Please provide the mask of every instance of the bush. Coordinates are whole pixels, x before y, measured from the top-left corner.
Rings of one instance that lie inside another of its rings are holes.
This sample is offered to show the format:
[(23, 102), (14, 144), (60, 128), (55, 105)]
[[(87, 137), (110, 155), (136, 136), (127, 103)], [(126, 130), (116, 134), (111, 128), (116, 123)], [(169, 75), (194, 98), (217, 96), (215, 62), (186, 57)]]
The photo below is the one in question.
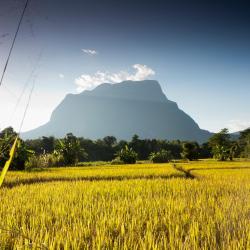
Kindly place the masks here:
[(43, 168), (56, 167), (63, 166), (64, 164), (64, 160), (62, 156), (61, 155), (49, 154), (43, 154), (39, 156), (33, 156), (27, 161), (25, 165), (25, 169), (27, 170), (35, 168)]
[(127, 144), (117, 155), (122, 162), (126, 164), (135, 164), (137, 159), (137, 154), (132, 148), (128, 148)]
[(150, 160), (154, 163), (166, 163), (173, 159), (173, 157), (170, 151), (166, 150), (162, 150), (158, 152), (152, 152), (149, 157)]
[(64, 160), (65, 165), (76, 165), (79, 161), (81, 159), (87, 159), (88, 156), (84, 149), (81, 146), (79, 138), (78, 138), (71, 133), (68, 133), (63, 140), (58, 140), (58, 144), (56, 146), (56, 152), (58, 155), (62, 155)]
[[(10, 151), (12, 147), (17, 136), (17, 133), (13, 130), (14, 129), (10, 127), (0, 131), (0, 168), (2, 168), (3, 167), (10, 156)], [(19, 138), (18, 138), (14, 156), (11, 164), (10, 167), (11, 170), (21, 170), (25, 169), (25, 164), (34, 153), (33, 151), (28, 149), (24, 142), (24, 141)]]

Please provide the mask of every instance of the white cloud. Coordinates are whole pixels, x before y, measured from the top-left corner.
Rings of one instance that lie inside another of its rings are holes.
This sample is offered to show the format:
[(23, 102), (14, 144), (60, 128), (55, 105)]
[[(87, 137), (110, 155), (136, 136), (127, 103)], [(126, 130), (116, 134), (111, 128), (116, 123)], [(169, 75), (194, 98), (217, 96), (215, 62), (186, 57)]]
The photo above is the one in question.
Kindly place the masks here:
[(83, 52), (91, 56), (97, 55), (99, 53), (95, 50), (87, 49), (82, 49)]
[(231, 120), (231, 122), (230, 120), (228, 124), (227, 128), (228, 127), (230, 132), (236, 132), (244, 130), (250, 127), (250, 121), (235, 120)]
[(116, 73), (104, 72), (98, 71), (94, 74), (92, 75), (84, 74), (77, 78), (75, 80), (76, 85), (78, 86), (77, 91), (90, 90), (103, 83), (116, 83), (128, 80), (137, 81), (141, 81), (147, 79), (152, 76), (155, 75), (155, 71), (147, 66), (139, 64), (136, 64), (132, 66), (135, 70), (136, 71), (132, 74), (126, 71), (120, 71)]
[(65, 78), (64, 74), (59, 74), (59, 78), (63, 79), (64, 78)]

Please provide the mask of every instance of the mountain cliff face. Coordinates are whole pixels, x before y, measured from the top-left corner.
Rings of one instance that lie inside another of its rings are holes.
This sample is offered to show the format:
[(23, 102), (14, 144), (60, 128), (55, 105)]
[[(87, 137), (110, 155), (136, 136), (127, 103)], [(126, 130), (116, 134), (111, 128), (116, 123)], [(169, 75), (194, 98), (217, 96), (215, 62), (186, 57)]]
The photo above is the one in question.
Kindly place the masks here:
[(112, 135), (120, 139), (124, 139), (129, 140), (134, 134), (138, 134), (142, 138), (147, 138), (166, 139), (171, 140), (175, 139), (186, 140), (195, 140), (201, 142), (206, 141), (210, 135), (209, 131), (201, 130), (194, 120), (181, 110), (178, 107), (176, 103), (169, 100), (164, 95), (158, 82), (151, 80), (147, 80), (138, 82), (127, 81), (116, 84), (111, 84), (105, 83), (90, 91), (85, 91), (79, 94), (68, 94), (53, 112), (50, 121), (46, 124), (23, 134), (22, 138), (34, 138), (52, 135), (58, 137), (63, 137), (66, 133), (71, 132), (77, 136), (93, 139), (102, 138), (108, 135)]

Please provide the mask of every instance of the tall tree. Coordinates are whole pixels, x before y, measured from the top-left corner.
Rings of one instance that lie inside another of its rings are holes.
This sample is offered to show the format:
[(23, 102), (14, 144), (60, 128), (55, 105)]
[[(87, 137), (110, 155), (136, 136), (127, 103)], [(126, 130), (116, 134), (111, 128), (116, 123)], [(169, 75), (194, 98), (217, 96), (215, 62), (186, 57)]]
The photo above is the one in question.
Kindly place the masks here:
[(183, 143), (183, 148), (182, 157), (185, 159), (191, 160), (189, 161), (195, 160), (199, 158), (199, 144), (196, 142), (187, 142)]
[(230, 152), (232, 144), (230, 139), (230, 135), (228, 130), (229, 129), (225, 128), (220, 131), (220, 132), (213, 135), (209, 140), (209, 146), (211, 147), (213, 156), (216, 159), (222, 161), (224, 161), (230, 158)]
[(49, 137), (43, 136), (41, 141), (43, 153), (53, 153), (53, 152), (55, 148), (55, 138), (52, 136)]
[(116, 137), (112, 136), (107, 136), (103, 138), (104, 143), (108, 146), (111, 147), (113, 147), (117, 142), (117, 141)]
[(241, 152), (241, 156), (246, 158), (250, 158), (250, 128), (249, 128), (245, 130), (240, 133), (239, 144), (239, 145)]

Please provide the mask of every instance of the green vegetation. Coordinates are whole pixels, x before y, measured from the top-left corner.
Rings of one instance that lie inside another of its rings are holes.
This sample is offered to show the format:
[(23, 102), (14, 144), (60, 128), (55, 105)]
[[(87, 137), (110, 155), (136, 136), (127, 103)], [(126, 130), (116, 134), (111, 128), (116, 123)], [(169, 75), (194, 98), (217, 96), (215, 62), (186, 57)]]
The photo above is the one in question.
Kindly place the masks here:
[[(9, 153), (12, 146), (17, 135), (17, 133), (13, 130), (14, 129), (10, 127), (5, 129), (0, 132), (0, 171), (3, 166), (4, 166), (5, 162), (9, 159)], [(18, 144), (18, 146), (12, 163), (11, 166), (12, 169), (20, 170), (24, 170), (25, 168), (25, 164), (28, 160), (33, 154), (34, 153), (32, 149), (29, 149), (27, 145), (23, 140), (19, 139)]]
[(241, 132), (239, 140), (239, 146), (242, 150), (241, 151), (241, 156), (245, 158), (250, 158), (250, 128), (246, 130), (242, 132)]
[(26, 170), (30, 170), (36, 168), (42, 168), (55, 167), (59, 167), (63, 166), (65, 162), (64, 157), (60, 154), (56, 153), (54, 154), (48, 154), (34, 155), (30, 156), (28, 160), (26, 161), (25, 168)]
[(191, 161), (193, 160), (197, 160), (199, 157), (199, 150), (200, 152), (199, 144), (195, 142), (186, 142), (184, 143), (183, 144), (183, 151), (181, 155), (182, 155), (183, 159), (186, 159)]
[[(223, 129), (218, 133), (213, 135), (207, 143), (200, 145), (196, 142), (182, 141), (173, 141), (150, 139), (140, 139), (138, 135), (134, 135), (130, 141), (118, 141), (114, 136), (107, 136), (102, 139), (94, 141), (83, 138), (78, 138), (69, 132), (64, 138), (58, 139), (51, 137), (44, 137), (33, 140), (19, 141), (19, 145), (11, 169), (25, 169), (66, 166), (73, 165), (90, 165), (86, 162), (112, 162), (112, 164), (135, 163), (136, 160), (141, 161), (149, 160), (156, 163), (165, 162), (172, 160), (186, 159), (191, 161), (201, 159), (213, 158), (221, 161), (232, 160), (238, 158), (250, 158), (250, 128), (244, 131), (237, 137), (233, 137), (229, 134), (227, 129)], [(16, 135), (15, 131), (11, 128), (7, 128), (0, 133), (0, 167), (2, 167), (8, 158), (9, 151)]]
[(209, 146), (211, 147), (214, 158), (220, 160), (220, 161), (224, 161), (228, 159), (232, 159), (231, 149), (232, 147), (229, 132), (228, 134), (228, 129), (222, 129), (221, 131), (210, 138), (209, 142)]
[[(114, 166), (108, 165), (84, 167), (58, 168), (52, 168), (34, 172), (12, 171), (8, 173), (4, 188), (0, 189), (1, 204), (0, 209), (0, 244), (3, 249), (114, 249), (237, 249), (249, 249), (250, 245), (249, 231), (250, 185), (250, 162), (245, 161), (223, 162), (211, 160), (207, 161), (194, 161), (187, 163), (176, 163), (177, 167), (186, 171), (178, 170), (171, 163), (165, 164), (138, 164)], [(189, 172), (194, 178), (187, 178), (185, 171)]]
[(80, 144), (80, 140), (71, 133), (68, 133), (63, 140), (58, 140), (58, 143), (56, 151), (55, 150), (54, 154), (62, 156), (66, 165), (74, 165), (78, 163), (80, 159), (86, 159), (87, 157), (87, 155), (84, 150), (81, 146)]
[(136, 152), (131, 148), (130, 148), (126, 145), (119, 153), (118, 151), (117, 157), (118, 155), (118, 160), (119, 160), (126, 164), (135, 164), (138, 156)]
[(170, 151), (164, 150), (162, 149), (161, 151), (157, 152), (152, 152), (149, 157), (150, 160), (154, 163), (166, 163), (173, 159), (173, 157)]

